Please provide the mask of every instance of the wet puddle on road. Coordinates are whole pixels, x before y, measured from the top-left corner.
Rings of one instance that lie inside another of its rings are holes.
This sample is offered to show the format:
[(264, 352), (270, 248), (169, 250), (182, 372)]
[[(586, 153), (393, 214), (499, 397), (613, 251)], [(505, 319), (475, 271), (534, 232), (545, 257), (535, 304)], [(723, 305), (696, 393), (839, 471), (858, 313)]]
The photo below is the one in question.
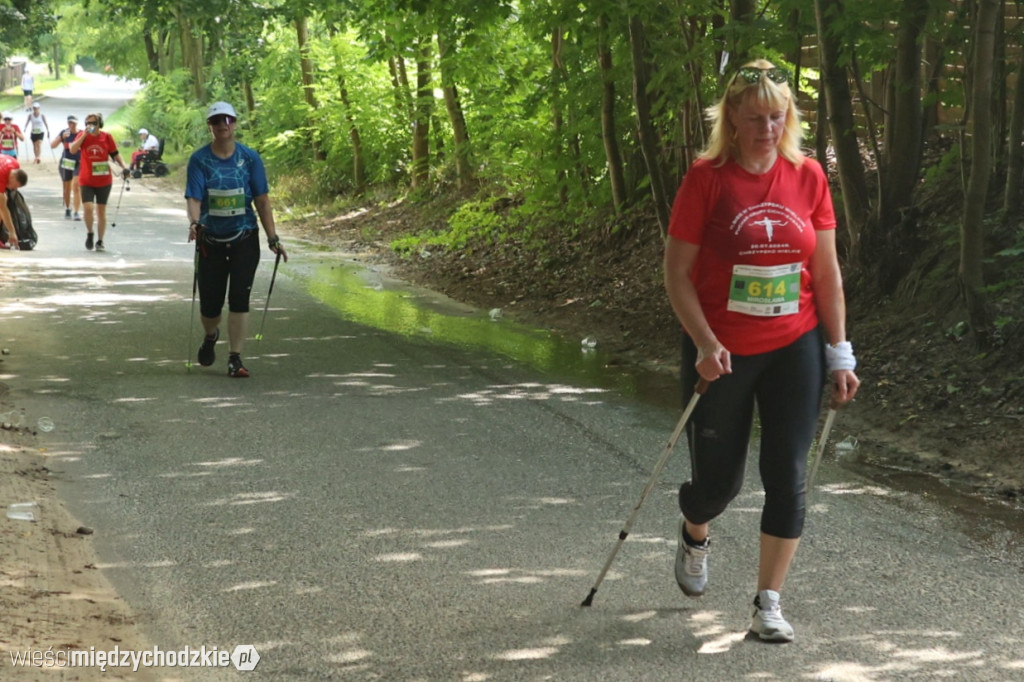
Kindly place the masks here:
[[(360, 263), (325, 258), (305, 269), (291, 270), (290, 274), (302, 282), (309, 293), (353, 322), (405, 336), (415, 337), (501, 355), (543, 372), (568, 380), (612, 391), (670, 411), (679, 407), (678, 380), (669, 373), (610, 363), (598, 337), (593, 348), (583, 339), (574, 339), (516, 323), (500, 312), (475, 309), (432, 291), (420, 289), (388, 277), (383, 271)], [(1024, 504), (986, 498), (975, 491), (928, 474), (892, 467), (879, 457), (867, 456), (864, 449), (840, 460), (840, 467), (891, 489), (925, 498), (952, 512), (961, 521), (959, 530), (966, 533), (991, 557), (1024, 565), (1019, 549), (1024, 543)], [(826, 456), (835, 458), (835, 442), (847, 435), (837, 428)]]
[(345, 318), (354, 322), (393, 333), (497, 354), (543, 372), (609, 390), (650, 403), (671, 407), (671, 401), (678, 400), (677, 382), (672, 376), (629, 366), (610, 365), (608, 356), (602, 351), (600, 338), (588, 337), (594, 343), (593, 347), (583, 339), (570, 339), (543, 329), (534, 328), (514, 322), (503, 312), (479, 310), (452, 300), (440, 294), (393, 280), (364, 265), (333, 261), (314, 266), (308, 273), (294, 273), (312, 296), (336, 310)]

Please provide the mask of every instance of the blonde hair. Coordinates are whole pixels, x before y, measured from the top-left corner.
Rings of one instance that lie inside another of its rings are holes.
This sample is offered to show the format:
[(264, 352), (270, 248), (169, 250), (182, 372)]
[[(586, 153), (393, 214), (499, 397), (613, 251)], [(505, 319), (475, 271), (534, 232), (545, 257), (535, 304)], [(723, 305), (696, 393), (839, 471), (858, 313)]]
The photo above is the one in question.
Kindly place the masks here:
[[(717, 166), (724, 164), (733, 154), (736, 131), (729, 119), (728, 111), (737, 108), (746, 99), (758, 104), (786, 110), (786, 118), (778, 150), (782, 156), (797, 166), (801, 165), (805, 158), (801, 150), (802, 131), (800, 123), (800, 114), (788, 83), (776, 83), (764, 75), (752, 84), (737, 78), (737, 70), (719, 101), (704, 111), (711, 126), (709, 144), (698, 158), (714, 161)], [(775, 68), (775, 64), (763, 59), (757, 59), (742, 66), (765, 70)]]

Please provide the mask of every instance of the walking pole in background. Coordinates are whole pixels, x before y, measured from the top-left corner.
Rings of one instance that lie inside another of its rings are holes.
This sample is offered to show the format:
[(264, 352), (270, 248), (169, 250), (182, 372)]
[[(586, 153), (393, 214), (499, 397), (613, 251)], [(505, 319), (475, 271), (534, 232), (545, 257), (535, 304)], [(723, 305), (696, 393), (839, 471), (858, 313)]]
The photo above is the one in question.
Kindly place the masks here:
[(276, 276), (281, 258), (281, 253), (277, 251), (273, 272), (267, 297), (260, 326), (260, 330), (254, 338), (258, 341), (262, 340), (263, 336), (263, 330), (268, 312), (270, 299), (273, 289)]
[(817, 450), (813, 459), (811, 469), (807, 477), (806, 482), (805, 490), (809, 493), (811, 489), (825, 449), (827, 445), (829, 435), (835, 419), (839, 404), (833, 399), (831, 402), (821, 434), (819, 438)]

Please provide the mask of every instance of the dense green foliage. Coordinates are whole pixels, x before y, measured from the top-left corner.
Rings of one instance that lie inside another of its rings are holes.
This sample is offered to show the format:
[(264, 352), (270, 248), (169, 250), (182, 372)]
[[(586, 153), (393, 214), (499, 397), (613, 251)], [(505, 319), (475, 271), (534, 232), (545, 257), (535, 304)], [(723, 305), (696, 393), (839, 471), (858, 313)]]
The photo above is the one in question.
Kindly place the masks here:
[[(462, 249), (475, 239), (525, 239), (537, 224), (561, 224), (573, 231), (611, 225), (610, 232), (630, 228), (624, 215), (657, 215), (663, 229), (674, 189), (707, 138), (703, 113), (738, 64), (758, 56), (784, 64), (797, 74), (810, 154), (827, 153), (846, 104), (856, 146), (835, 145), (837, 197), (846, 220), (844, 245), (850, 268), (860, 268), (890, 294), (914, 266), (914, 254), (936, 234), (920, 216), (929, 183), (955, 169), (966, 180), (972, 168), (970, 85), (980, 79), (992, 83), (993, 158), (990, 215), (1021, 147), (1013, 136), (1013, 91), (1021, 61), (1022, 25), (1012, 3), (1000, 3), (1005, 16), (1000, 22), (994, 73), (975, 73), (979, 4), (932, 0), (832, 2), (805, 0), (695, 2), (523, 0), (341, 0), (246, 3), (239, 0), (90, 0), (63, 5), (56, 31), (67, 51), (149, 83), (133, 121), (161, 132), (171, 150), (188, 150), (205, 139), (202, 106), (226, 98), (242, 112), (241, 135), (264, 153), (272, 172), (294, 179), (286, 186), (302, 189), (295, 201), (328, 206), (383, 189), (422, 199), (458, 189), (470, 202), (452, 217), (449, 231), (423, 234), (421, 242)], [(1019, 260), (1023, 239), (1008, 219), (986, 238), (985, 254)], [(847, 90), (824, 107), (818, 55), (827, 41)], [(921, 82), (900, 81), (900, 58), (914, 63)], [(938, 169), (926, 169), (925, 149), (949, 150)], [(499, 214), (481, 209), (491, 197), (509, 197), (511, 207)], [(922, 168), (908, 184), (897, 176), (908, 168)], [(946, 207), (942, 217), (948, 222), (968, 213)], [(415, 252), (415, 237), (400, 246)], [(825, 115), (834, 128), (818, 129)], [(1009, 219), (1020, 209), (1008, 201)]]

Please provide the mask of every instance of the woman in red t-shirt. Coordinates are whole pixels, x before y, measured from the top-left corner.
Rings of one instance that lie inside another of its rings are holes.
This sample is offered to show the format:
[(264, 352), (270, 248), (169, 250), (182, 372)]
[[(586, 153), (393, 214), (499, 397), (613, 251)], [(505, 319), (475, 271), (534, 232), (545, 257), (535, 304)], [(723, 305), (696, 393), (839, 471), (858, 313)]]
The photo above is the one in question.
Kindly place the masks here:
[(760, 564), (751, 630), (764, 641), (792, 641), (795, 633), (779, 609), (779, 595), (802, 532), (805, 506), (806, 459), (813, 440), (827, 371), (831, 374), (832, 399), (842, 404), (852, 399), (859, 384), (852, 347), (846, 340), (844, 295), (836, 248), (834, 211), (827, 181), (819, 163), (802, 155), (799, 115), (788, 83), (789, 73), (762, 59), (738, 68), (720, 101), (707, 111), (712, 127), (709, 147), (687, 173), (673, 205), (665, 254), (665, 283), (670, 302), (684, 330), (682, 380), (687, 401), (701, 377), (710, 383), (687, 424), (692, 476), (679, 491), (680, 518), (675, 570), (678, 586), (689, 596), (700, 596), (706, 588), (709, 522), (723, 512), (742, 487), (755, 406), (761, 425), (759, 469), (766, 494), (761, 519)]
[(111, 192), (113, 177), (110, 160), (113, 160), (121, 169), (123, 175), (128, 171), (119, 155), (116, 143), (111, 135), (103, 131), (103, 117), (98, 112), (85, 116), (85, 130), (81, 131), (69, 147), (69, 151), (73, 154), (81, 152), (80, 161), (79, 182), (84, 210), (84, 218), (87, 230), (86, 248), (91, 251), (94, 247), (93, 217), (95, 204), (96, 225), (98, 238), (95, 242), (95, 250), (105, 251), (104, 238), (106, 227), (106, 208)]

